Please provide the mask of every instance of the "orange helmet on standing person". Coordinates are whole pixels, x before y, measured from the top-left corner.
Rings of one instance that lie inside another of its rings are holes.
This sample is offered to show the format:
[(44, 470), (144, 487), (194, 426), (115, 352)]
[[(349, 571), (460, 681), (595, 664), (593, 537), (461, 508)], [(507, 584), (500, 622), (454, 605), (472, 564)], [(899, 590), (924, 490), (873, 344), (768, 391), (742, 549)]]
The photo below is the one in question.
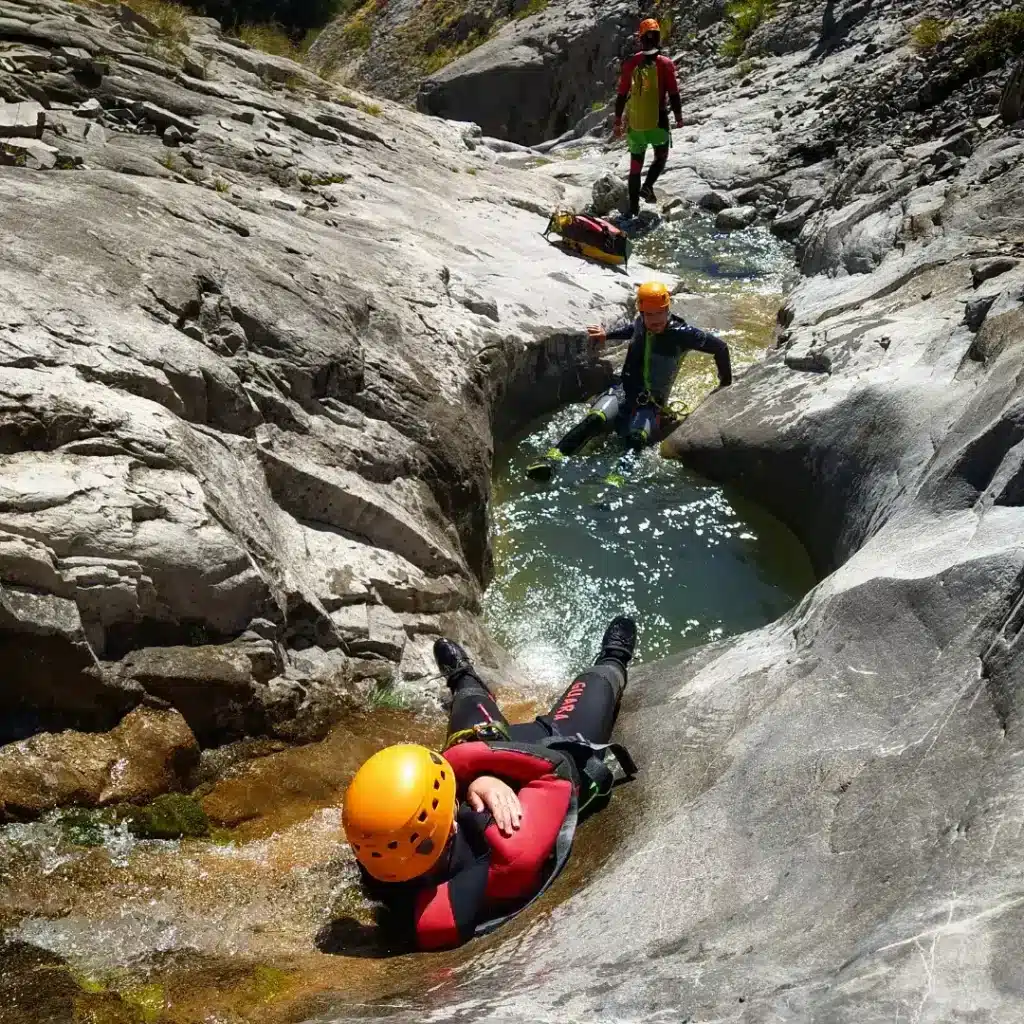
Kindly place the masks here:
[(636, 301), (637, 309), (642, 313), (656, 313), (666, 311), (671, 308), (671, 294), (667, 286), (663, 282), (651, 281), (642, 284), (638, 287)]
[(655, 19), (649, 18), (642, 21), (639, 26), (637, 34), (642, 50), (646, 53), (650, 53), (660, 48), (661, 40), (661, 31), (659, 22)]
[(357, 859), (371, 876), (384, 882), (404, 882), (424, 874), (434, 866), (445, 849), (456, 813), (456, 782), (453, 768), (441, 754), (416, 744), (400, 744), (387, 747), (372, 756), (360, 767), (346, 791), (343, 812), (343, 828)]

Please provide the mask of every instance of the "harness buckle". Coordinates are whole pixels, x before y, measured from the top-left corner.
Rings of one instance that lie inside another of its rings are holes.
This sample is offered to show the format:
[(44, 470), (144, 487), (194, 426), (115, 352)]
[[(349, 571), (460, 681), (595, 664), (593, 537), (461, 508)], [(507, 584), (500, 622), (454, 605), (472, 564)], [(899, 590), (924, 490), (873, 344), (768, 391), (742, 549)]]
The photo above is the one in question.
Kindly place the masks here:
[(446, 750), (461, 743), (481, 741), (486, 742), (506, 742), (510, 740), (510, 734), (507, 728), (502, 723), (495, 721), (479, 723), (449, 735), (444, 748)]

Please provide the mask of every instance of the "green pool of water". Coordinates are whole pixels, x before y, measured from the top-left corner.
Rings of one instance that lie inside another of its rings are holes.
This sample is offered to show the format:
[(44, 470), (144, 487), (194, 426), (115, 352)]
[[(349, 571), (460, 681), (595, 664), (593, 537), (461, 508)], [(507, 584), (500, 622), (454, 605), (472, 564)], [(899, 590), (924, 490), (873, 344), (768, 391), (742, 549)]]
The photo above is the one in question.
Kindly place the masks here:
[[(763, 625), (790, 609), (815, 583), (809, 558), (793, 534), (771, 515), (660, 455), (657, 448), (626, 456), (620, 441), (612, 436), (564, 463), (551, 484), (528, 481), (525, 466), (555, 443), (588, 409), (584, 404), (563, 408), (496, 452), (492, 515), (495, 575), (484, 602), (488, 627), (539, 685), (557, 687), (594, 656), (606, 622), (617, 613), (633, 614), (640, 625), (638, 660), (649, 660)], [(713, 219), (699, 215), (662, 227), (638, 244), (637, 257), (681, 277), (688, 291), (674, 305), (690, 321), (715, 331), (729, 343), (735, 368), (760, 358), (771, 339), (777, 310), (792, 263), (788, 250), (762, 228), (723, 235), (714, 231)], [(688, 410), (696, 408), (717, 381), (710, 357), (688, 355), (673, 390), (673, 399)], [(610, 473), (623, 478), (619, 487), (605, 482)]]
[[(493, 502), (493, 532), (496, 574), (485, 600), (485, 619), (498, 640), (513, 653), (537, 684), (557, 686), (594, 656), (607, 620), (621, 612), (633, 615), (641, 626), (637, 660), (648, 660), (762, 625), (787, 611), (815, 582), (809, 559), (794, 535), (768, 513), (731, 495), (652, 449), (627, 455), (615, 438), (566, 462), (553, 482), (541, 485), (527, 479), (524, 470), (536, 453), (546, 450), (586, 409), (585, 404), (565, 408), (498, 453)], [(611, 472), (623, 478), (619, 486), (604, 481)]]

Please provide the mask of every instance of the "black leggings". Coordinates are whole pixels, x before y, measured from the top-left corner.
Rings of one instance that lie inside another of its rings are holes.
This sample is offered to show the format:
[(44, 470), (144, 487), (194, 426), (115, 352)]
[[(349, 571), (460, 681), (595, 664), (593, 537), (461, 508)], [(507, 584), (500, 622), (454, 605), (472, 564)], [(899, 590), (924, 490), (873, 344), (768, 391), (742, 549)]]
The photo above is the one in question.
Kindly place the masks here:
[(449, 719), (448, 736), (491, 722), (496, 722), (508, 729), (511, 740), (529, 743), (545, 739), (556, 733), (567, 736), (581, 735), (593, 743), (605, 743), (609, 741), (627, 676), (625, 667), (616, 659), (604, 658), (591, 668), (579, 675), (555, 703), (548, 714), (528, 723), (509, 725), (493, 697), (469, 669), (453, 682), (454, 697)]

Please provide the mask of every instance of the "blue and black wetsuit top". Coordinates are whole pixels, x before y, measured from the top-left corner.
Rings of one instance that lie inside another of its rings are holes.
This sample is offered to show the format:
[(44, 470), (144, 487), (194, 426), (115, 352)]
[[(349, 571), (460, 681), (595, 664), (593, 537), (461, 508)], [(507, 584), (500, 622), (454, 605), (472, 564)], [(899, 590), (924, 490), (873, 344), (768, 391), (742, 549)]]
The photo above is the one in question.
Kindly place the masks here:
[(732, 384), (731, 358), (727, 344), (716, 336), (687, 324), (682, 318), (672, 314), (664, 332), (656, 333), (648, 331), (642, 315), (638, 315), (633, 323), (607, 333), (608, 341), (631, 340), (621, 375), (622, 386), (629, 401), (634, 403), (649, 394), (658, 405), (664, 405), (667, 401), (685, 353), (689, 351), (696, 351), (712, 355), (715, 361), (720, 385), (725, 386)]

